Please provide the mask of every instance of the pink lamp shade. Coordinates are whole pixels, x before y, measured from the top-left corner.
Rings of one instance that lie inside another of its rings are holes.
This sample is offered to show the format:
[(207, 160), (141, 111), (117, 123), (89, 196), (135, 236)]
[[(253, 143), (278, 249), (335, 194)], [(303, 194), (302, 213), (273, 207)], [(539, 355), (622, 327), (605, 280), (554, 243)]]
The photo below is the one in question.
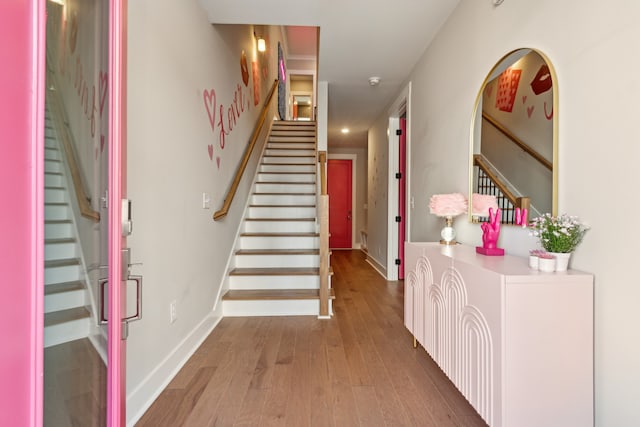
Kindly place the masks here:
[(449, 194), (438, 194), (431, 196), (429, 205), (430, 209), (430, 213), (440, 217), (453, 217), (461, 214), (467, 212), (468, 204), (466, 197), (460, 193), (451, 193)]
[(489, 216), (489, 209), (497, 210), (498, 208), (496, 197), (493, 195), (488, 195), (476, 193), (473, 193), (471, 206), (472, 212), (472, 216), (485, 217)]

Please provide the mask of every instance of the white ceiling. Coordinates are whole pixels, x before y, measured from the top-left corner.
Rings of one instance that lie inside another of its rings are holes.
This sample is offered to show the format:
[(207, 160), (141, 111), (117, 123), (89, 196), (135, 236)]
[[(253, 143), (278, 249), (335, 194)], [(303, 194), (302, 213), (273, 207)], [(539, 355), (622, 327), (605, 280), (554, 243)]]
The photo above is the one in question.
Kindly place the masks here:
[[(366, 144), (368, 129), (399, 92), (403, 84), (419, 58), (460, 0), (295, 0), (272, 0), (267, 2), (252, 0), (200, 0), (212, 23), (235, 24), (277, 25), (287, 26), (288, 55), (293, 56), (306, 56), (316, 54), (315, 30), (303, 27), (320, 27), (318, 79), (329, 83), (328, 137), (331, 145), (355, 145)], [(381, 83), (377, 86), (369, 86), (368, 78), (373, 76), (381, 77)], [(347, 136), (340, 133), (341, 127), (348, 127), (351, 131)]]

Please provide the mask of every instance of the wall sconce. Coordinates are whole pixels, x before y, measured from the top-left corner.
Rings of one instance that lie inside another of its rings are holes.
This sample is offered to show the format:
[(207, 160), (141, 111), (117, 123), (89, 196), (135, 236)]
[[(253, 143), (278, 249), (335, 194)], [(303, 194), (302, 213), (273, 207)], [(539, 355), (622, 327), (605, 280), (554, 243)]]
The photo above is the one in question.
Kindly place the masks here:
[(266, 43), (264, 38), (260, 37), (257, 38), (257, 43), (258, 51), (261, 52), (265, 52), (266, 50)]

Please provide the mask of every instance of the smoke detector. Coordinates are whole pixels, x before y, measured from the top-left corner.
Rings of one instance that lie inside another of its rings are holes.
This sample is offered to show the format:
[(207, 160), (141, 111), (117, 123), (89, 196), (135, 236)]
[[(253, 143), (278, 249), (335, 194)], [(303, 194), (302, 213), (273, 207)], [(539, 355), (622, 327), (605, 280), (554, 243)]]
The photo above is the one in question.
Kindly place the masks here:
[(380, 83), (381, 79), (380, 77), (374, 77), (376, 76), (372, 77), (371, 77), (368, 79), (370, 86), (376, 86)]

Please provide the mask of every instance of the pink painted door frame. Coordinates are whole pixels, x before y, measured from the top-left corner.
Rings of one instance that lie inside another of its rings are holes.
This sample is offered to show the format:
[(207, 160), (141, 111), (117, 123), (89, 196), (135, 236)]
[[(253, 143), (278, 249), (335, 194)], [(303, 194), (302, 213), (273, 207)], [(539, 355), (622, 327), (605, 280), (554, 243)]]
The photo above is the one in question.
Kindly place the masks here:
[[(5, 208), (0, 211), (0, 288), (3, 296), (0, 300), (0, 372), (0, 425), (37, 427), (43, 425), (43, 359), (44, 271), (44, 123), (46, 0), (11, 0), (0, 13), (0, 26), (6, 35), (11, 35), (11, 43), (0, 43), (0, 62), (6, 65), (0, 86), (0, 138), (3, 152), (0, 158), (0, 194)], [(122, 283), (120, 253), (125, 242), (121, 235), (121, 200), (126, 192), (125, 126), (126, 60), (126, 0), (110, 0), (109, 57), (110, 88), (109, 93), (109, 283)], [(125, 347), (121, 338), (121, 322), (112, 322), (109, 326), (107, 412), (108, 427), (125, 425)], [(109, 319), (123, 318), (124, 293), (120, 286), (111, 286), (109, 293), (110, 302)]]
[(406, 151), (406, 118), (402, 117), (400, 120), (399, 153), (399, 169), (400, 177), (398, 180), (398, 213), (400, 220), (398, 223), (398, 258), (401, 262), (398, 266), (398, 279), (400, 280), (404, 279), (404, 244), (406, 237)]

